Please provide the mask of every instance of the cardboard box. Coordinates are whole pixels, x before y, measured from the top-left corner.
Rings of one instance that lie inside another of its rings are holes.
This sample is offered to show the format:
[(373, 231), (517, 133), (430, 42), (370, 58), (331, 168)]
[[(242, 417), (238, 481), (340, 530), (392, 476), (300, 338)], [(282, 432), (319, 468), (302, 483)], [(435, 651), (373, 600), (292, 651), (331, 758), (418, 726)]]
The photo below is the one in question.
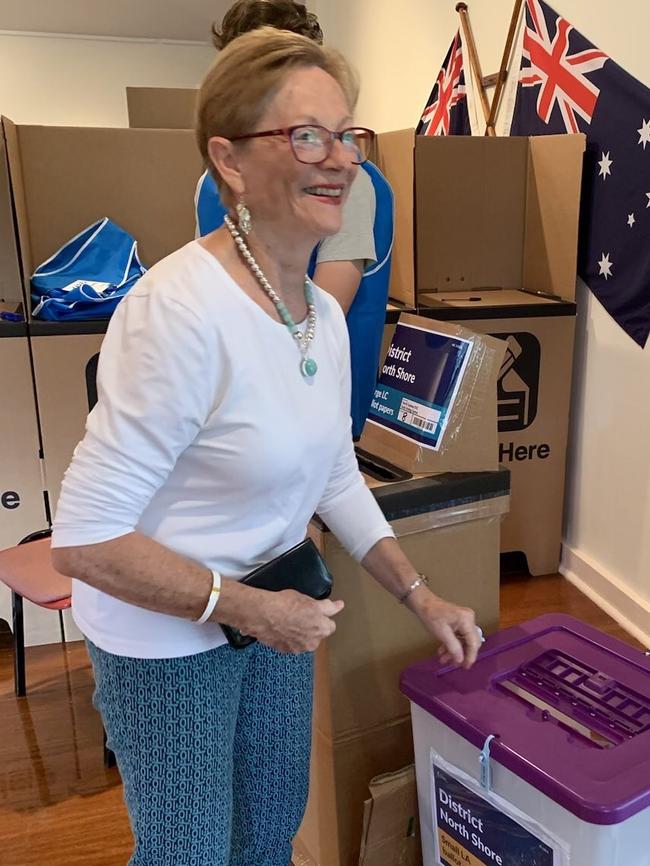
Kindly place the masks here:
[[(575, 325), (575, 305), (531, 298), (529, 304), (501, 308), (507, 315), (502, 317), (494, 306), (481, 310), (464, 302), (456, 302), (452, 294), (437, 297), (436, 306), (430, 312), (421, 307), (422, 314), (446, 319), (503, 340), (508, 347), (498, 380), (498, 461), (511, 469), (511, 507), (502, 527), (501, 543), (503, 552), (524, 552), (531, 575), (556, 573), (559, 567), (561, 547), (568, 424), (571, 393), (571, 375)], [(509, 296), (522, 296), (519, 292), (499, 292), (506, 303)]]
[(34, 363), (34, 377), (43, 435), (45, 483), (52, 511), (55, 507), (63, 474), (83, 430), (90, 402), (88, 370), (94, 387), (94, 360), (100, 348), (107, 322), (59, 323), (32, 321), (29, 278), (36, 267), (74, 235), (101, 217), (108, 216), (135, 237), (142, 262), (149, 266), (194, 238), (194, 190), (202, 169), (202, 161), (191, 130), (107, 129), (16, 125), (4, 117), (2, 124), (13, 193), (25, 303)]
[(134, 128), (193, 129), (195, 124), (195, 115), (198, 90), (193, 88), (128, 87), (126, 91), (129, 127)]
[(41, 470), (39, 433), (32, 381), (32, 373), (25, 325), (0, 322), (0, 374), (3, 384), (3, 405), (0, 414), (0, 549), (14, 545), (27, 535), (47, 526)]
[(402, 313), (389, 347), (360, 444), (362, 448), (414, 473), (428, 472), (496, 470), (498, 466), (496, 393), (498, 376), (505, 349), (501, 341), (478, 335), (465, 328)]
[(397, 772), (378, 776), (370, 782), (370, 799), (364, 803), (364, 822), (359, 866), (422, 866), (422, 854), (420, 841), (418, 803), (415, 769), (413, 764)]
[(333, 741), (316, 729), (313, 733), (308, 807), (303, 823), (294, 842), (293, 866), (358, 866), (362, 838), (364, 807), (370, 781), (380, 773), (397, 770), (413, 760), (413, 745), (410, 718), (406, 717), (377, 728), (363, 731), (345, 740)]
[[(305, 818), (296, 839), (294, 863), (304, 866), (357, 866), (362, 835), (364, 806), (370, 781), (379, 774), (396, 771), (412, 761), (408, 703), (398, 688), (400, 671), (413, 661), (431, 654), (435, 644), (406, 608), (400, 605), (353, 561), (330, 532), (315, 522), (309, 529), (334, 577), (334, 597), (345, 600), (346, 610), (337, 621), (337, 631), (317, 652), (316, 659), (311, 781)], [(392, 484), (368, 479), (383, 510), (398, 535), (403, 548), (417, 569), (433, 575), (435, 591), (447, 599), (475, 608), (477, 620), (488, 633), (497, 629), (499, 617), (499, 533), (501, 520), (508, 507), (509, 475), (504, 470), (493, 473), (450, 474), (416, 478)]]
[(416, 306), (421, 293), (497, 289), (529, 289), (575, 299), (578, 218), (582, 164), (585, 141), (584, 135), (497, 138), (456, 136), (442, 137), (415, 136), (413, 129), (379, 134), (378, 139), (378, 163), (394, 189), (396, 204), (396, 228), (390, 296), (408, 306)]

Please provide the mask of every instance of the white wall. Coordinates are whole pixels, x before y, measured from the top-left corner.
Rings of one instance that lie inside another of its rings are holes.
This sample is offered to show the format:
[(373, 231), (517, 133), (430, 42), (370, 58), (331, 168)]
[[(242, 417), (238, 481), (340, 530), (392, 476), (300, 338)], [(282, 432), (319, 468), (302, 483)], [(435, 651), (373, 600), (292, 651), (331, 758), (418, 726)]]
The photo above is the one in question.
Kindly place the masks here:
[[(642, 351), (614, 323), (588, 291), (580, 290), (572, 453), (569, 469), (567, 523), (563, 560), (564, 573), (650, 645), (650, 383), (650, 346)], [(452, 0), (412, 0), (398, 5), (389, 0), (319, 0), (318, 9), (327, 41), (341, 49), (356, 65), (363, 77), (358, 119), (380, 130), (415, 126), (458, 22)], [(606, 0), (554, 0), (552, 6), (595, 44), (643, 82), (650, 85), (650, 59), (646, 38), (650, 23), (650, 5), (644, 0), (619, 4)], [(514, 0), (470, 0), (470, 14), (484, 74), (497, 71)]]
[(0, 112), (16, 122), (55, 125), (128, 126), (125, 86), (194, 87), (199, 83), (206, 68), (214, 57), (214, 49), (208, 45), (138, 41), (0, 34)]

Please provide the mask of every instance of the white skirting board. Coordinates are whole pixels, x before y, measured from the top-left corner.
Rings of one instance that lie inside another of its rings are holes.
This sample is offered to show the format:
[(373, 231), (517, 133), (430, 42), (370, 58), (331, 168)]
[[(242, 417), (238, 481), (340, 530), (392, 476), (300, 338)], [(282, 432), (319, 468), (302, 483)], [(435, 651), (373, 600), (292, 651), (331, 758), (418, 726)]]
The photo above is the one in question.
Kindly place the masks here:
[(642, 644), (650, 648), (650, 602), (643, 598), (632, 588), (628, 586), (619, 578), (608, 572), (583, 552), (563, 543), (560, 567), (560, 573)]
[[(25, 645), (29, 646), (56, 643), (60, 642), (60, 633), (58, 612), (41, 608), (25, 600), (23, 606), (25, 630)], [(11, 593), (5, 585), (0, 585), (0, 620), (5, 620), (12, 628)], [(67, 641), (81, 640), (83, 637), (74, 623), (70, 610), (65, 610), (64, 615), (64, 627)]]

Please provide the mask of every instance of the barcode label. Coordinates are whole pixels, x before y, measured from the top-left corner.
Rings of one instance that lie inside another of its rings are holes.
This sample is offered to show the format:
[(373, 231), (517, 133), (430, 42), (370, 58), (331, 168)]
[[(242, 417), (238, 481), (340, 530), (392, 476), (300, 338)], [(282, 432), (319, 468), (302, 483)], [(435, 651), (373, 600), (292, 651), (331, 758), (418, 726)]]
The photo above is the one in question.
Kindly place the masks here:
[(441, 415), (440, 411), (421, 404), (411, 399), (403, 398), (400, 405), (398, 416), (399, 421), (403, 424), (410, 426), (424, 432), (429, 433), (436, 431)]
[(430, 431), (434, 430), (437, 425), (434, 423), (420, 418), (416, 416), (412, 416), (411, 422), (413, 425), (425, 430)]

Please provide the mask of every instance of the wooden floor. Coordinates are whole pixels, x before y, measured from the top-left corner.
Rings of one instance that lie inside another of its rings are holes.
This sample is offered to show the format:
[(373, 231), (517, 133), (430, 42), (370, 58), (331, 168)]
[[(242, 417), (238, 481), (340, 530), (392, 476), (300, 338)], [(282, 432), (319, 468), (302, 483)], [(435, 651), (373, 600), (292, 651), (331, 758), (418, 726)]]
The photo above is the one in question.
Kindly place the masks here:
[[(102, 727), (91, 703), (93, 686), (91, 670), (83, 643), (75, 643), (62, 650), (58, 645), (28, 649), (28, 698), (14, 698), (10, 646), (7, 634), (0, 636), (0, 866), (125, 866), (131, 850), (130, 830), (122, 802), (121, 784), (117, 770), (105, 770), (102, 760)], [(568, 612), (607, 632), (636, 644), (622, 629), (560, 576), (535, 578), (513, 575), (502, 579), (502, 626), (508, 626), (547, 612)]]

